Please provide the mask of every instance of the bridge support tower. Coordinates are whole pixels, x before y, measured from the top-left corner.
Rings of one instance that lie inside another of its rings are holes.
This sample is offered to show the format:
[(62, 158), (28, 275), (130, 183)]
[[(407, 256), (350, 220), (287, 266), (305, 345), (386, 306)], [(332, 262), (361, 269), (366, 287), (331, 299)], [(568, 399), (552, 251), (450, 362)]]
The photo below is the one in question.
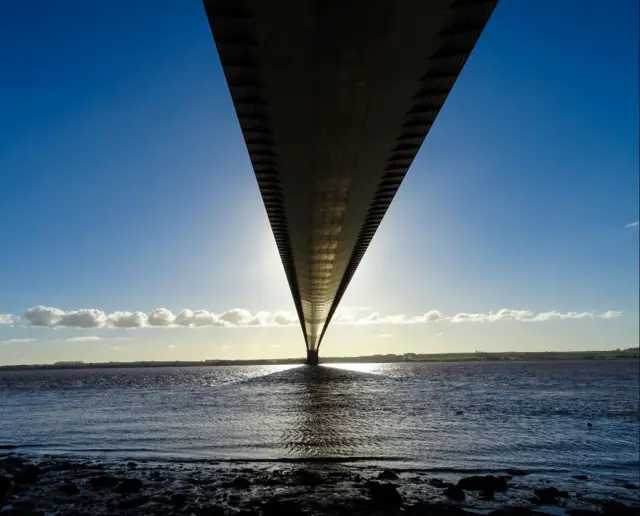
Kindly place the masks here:
[(307, 365), (316, 366), (319, 364), (319, 357), (318, 350), (307, 350), (307, 356), (306, 363)]

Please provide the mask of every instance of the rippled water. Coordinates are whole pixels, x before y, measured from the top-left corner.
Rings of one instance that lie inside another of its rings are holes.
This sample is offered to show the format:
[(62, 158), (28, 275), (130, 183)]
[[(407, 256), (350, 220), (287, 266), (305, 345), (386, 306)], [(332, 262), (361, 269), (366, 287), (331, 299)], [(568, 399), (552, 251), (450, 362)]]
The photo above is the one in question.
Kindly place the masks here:
[(639, 463), (639, 370), (637, 361), (379, 364), (308, 367), (216, 367), (0, 372), (0, 445), (17, 445), (22, 453), (58, 453), (166, 460), (258, 460), (340, 459), (398, 467), (451, 471), (486, 471), (517, 466), (551, 474), (560, 472), (637, 480)]

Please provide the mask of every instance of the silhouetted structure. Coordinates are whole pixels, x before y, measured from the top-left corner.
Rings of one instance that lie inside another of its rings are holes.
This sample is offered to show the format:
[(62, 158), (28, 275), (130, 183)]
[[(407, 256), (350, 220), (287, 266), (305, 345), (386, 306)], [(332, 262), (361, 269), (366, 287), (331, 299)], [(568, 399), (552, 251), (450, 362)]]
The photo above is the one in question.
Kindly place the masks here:
[(310, 363), (317, 362), (317, 351), (330, 321), (346, 289), (404, 177), (491, 14), (498, 0), (307, 0), (203, 0), (210, 25), (302, 327)]

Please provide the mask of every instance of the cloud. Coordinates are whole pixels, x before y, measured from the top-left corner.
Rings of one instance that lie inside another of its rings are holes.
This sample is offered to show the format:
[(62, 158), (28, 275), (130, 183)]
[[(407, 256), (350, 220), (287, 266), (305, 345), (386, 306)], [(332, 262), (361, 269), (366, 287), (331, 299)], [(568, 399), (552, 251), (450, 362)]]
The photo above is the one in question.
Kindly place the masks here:
[[(53, 307), (37, 306), (27, 310), (23, 317), (29, 326), (56, 328), (62, 327), (83, 329), (106, 328), (134, 329), (139, 328), (189, 328), (212, 327), (232, 328), (247, 327), (299, 327), (297, 313), (289, 311), (261, 311), (254, 314), (248, 310), (238, 308), (219, 314), (205, 310), (196, 310), (184, 309), (175, 315), (167, 308), (158, 308), (148, 313), (137, 311), (118, 311), (107, 314), (99, 309), (87, 309), (68, 311)], [(502, 309), (485, 313), (471, 313), (463, 312), (451, 315), (446, 315), (435, 309), (416, 316), (401, 314), (383, 315), (363, 309), (348, 308), (337, 311), (333, 319), (333, 324), (352, 325), (400, 325), (449, 323), (453, 324), (492, 323), (506, 321), (529, 322), (540, 322), (564, 320), (613, 319), (621, 316), (621, 312), (610, 310), (603, 312), (560, 312), (556, 311), (538, 312), (521, 309)], [(98, 340), (90, 337), (79, 338), (76, 340)]]
[(639, 222), (637, 221), (630, 223), (625, 226), (625, 228), (630, 228), (637, 227), (639, 226)]
[(0, 314), (0, 326), (6, 325), (7, 326), (13, 325), (17, 320), (17, 318), (11, 314)]
[(152, 326), (160, 326), (160, 327), (173, 325), (175, 318), (172, 313), (168, 309), (164, 308), (159, 308), (149, 313), (147, 320), (148, 324)]
[(98, 336), (78, 336), (80, 337), (75, 337), (64, 339), (67, 342), (78, 342), (93, 341), (106, 340)]
[(29, 308), (23, 316), (30, 326), (59, 327), (90, 328), (98, 328), (103, 326), (106, 322), (107, 317), (103, 311), (94, 309), (84, 309), (65, 312), (59, 308), (40, 306)]
[(105, 318), (105, 322), (111, 326), (118, 328), (139, 328), (147, 325), (148, 319), (148, 315), (140, 311), (132, 312), (118, 311), (109, 315)]
[(12, 339), (0, 340), (0, 344), (10, 344), (27, 343), (34, 342), (38, 339), (30, 338), (14, 338)]
[(386, 333), (382, 334), (378, 334), (377, 337), (380, 338), (384, 339), (389, 338), (393, 338), (394, 336), (394, 334)]
[(212, 312), (205, 310), (199, 310), (193, 311), (188, 309), (184, 309), (178, 314), (175, 319), (177, 325), (187, 327), (225, 326), (225, 323), (221, 321), (220, 317)]

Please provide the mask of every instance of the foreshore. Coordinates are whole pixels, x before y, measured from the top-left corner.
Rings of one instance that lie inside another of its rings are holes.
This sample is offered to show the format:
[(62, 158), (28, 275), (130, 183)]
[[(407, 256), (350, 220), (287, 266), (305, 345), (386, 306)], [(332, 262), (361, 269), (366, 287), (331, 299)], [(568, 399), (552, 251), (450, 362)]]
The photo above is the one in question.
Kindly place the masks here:
[(206, 516), (280, 516), (321, 515), (359, 516), (370, 515), (459, 515), (523, 516), (537, 514), (577, 516), (623, 516), (640, 514), (639, 486), (616, 478), (608, 493), (590, 489), (590, 478), (584, 474), (571, 477), (558, 488), (550, 480), (523, 470), (507, 470), (489, 474), (439, 475), (419, 470), (386, 470), (324, 461), (283, 463), (166, 462), (124, 461), (47, 456), (31, 458), (6, 451), (0, 458), (0, 515), (33, 515), (172, 514)]

